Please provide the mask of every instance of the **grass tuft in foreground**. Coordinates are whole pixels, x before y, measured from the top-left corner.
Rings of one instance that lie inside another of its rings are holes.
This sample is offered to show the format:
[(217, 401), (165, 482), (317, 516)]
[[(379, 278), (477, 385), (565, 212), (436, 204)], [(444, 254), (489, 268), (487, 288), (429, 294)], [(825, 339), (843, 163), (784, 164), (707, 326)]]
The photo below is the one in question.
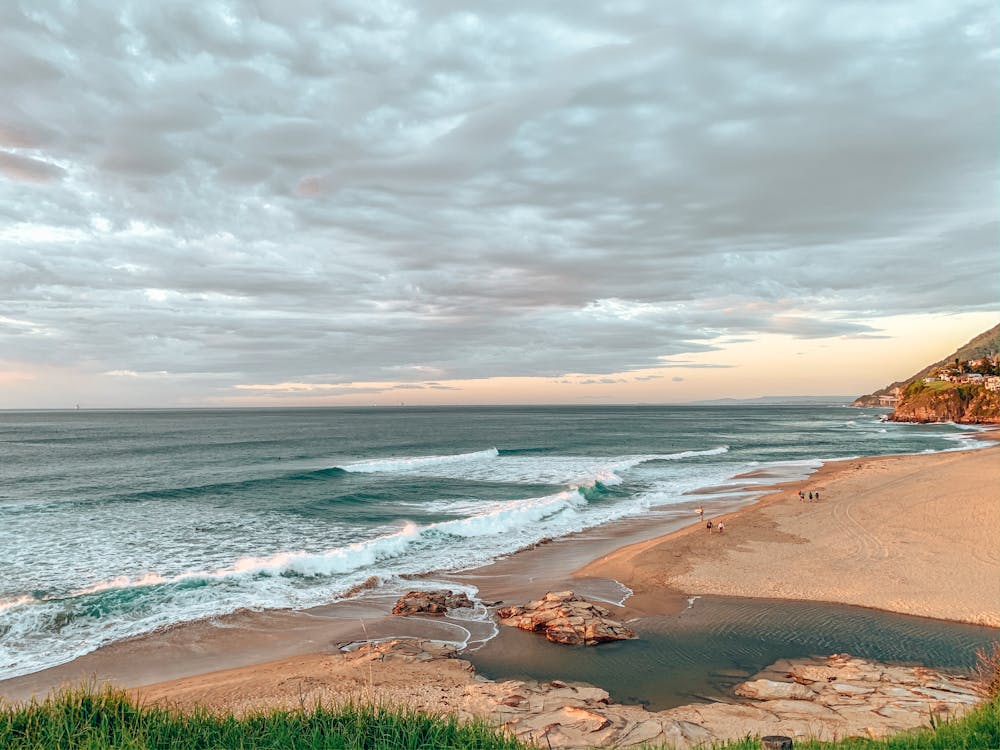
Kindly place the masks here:
[[(827, 743), (815, 741), (795, 741), (793, 750), (1000, 750), (1000, 699), (995, 698), (961, 718), (945, 722), (931, 721), (933, 727), (904, 733), (880, 740), (854, 738)], [(721, 745), (716, 750), (760, 750), (760, 742), (756, 738)]]
[(990, 649), (980, 649), (976, 651), (977, 663), (974, 669), (974, 674), (979, 686), (980, 692), (986, 700), (996, 701), (1000, 699), (1000, 641), (994, 641)]
[(81, 688), (62, 692), (45, 700), (21, 706), (0, 706), (0, 748), (7, 750), (104, 750), (112, 748), (119, 750), (250, 748), (263, 750), (410, 749), (468, 748), (478, 750), (522, 750), (526, 747), (484, 723), (460, 722), (451, 718), (437, 718), (404, 709), (350, 706), (261, 713), (239, 718), (213, 715), (205, 711), (181, 713), (153, 706), (139, 705), (122, 691), (107, 689), (97, 691)]

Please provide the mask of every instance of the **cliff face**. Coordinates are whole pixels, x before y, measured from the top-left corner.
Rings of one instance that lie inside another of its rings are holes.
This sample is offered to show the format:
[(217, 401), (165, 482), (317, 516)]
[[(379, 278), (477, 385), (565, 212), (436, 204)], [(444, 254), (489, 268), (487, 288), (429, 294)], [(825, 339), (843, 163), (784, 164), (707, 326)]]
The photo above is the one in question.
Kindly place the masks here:
[(889, 420), (900, 422), (930, 422), (949, 421), (968, 424), (991, 424), (1000, 423), (1000, 392), (990, 391), (979, 385), (955, 386), (944, 390), (910, 386), (903, 394)]

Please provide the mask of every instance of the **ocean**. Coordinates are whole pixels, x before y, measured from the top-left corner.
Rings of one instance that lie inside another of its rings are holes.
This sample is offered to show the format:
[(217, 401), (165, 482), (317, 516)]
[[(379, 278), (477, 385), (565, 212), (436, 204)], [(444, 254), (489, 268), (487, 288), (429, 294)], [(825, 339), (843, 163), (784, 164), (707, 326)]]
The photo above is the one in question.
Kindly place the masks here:
[[(416, 573), (469, 569), (540, 541), (646, 513), (649, 508), (691, 503), (690, 490), (726, 484), (735, 474), (773, 464), (803, 476), (827, 459), (973, 448), (972, 430), (954, 425), (904, 425), (879, 422), (880, 410), (827, 406), (569, 406), (533, 407), (375, 408), (0, 412), (0, 680), (68, 661), (111, 642), (177, 623), (250, 608), (300, 608), (332, 602), (373, 575), (390, 588)], [(705, 496), (706, 508), (726, 495)]]

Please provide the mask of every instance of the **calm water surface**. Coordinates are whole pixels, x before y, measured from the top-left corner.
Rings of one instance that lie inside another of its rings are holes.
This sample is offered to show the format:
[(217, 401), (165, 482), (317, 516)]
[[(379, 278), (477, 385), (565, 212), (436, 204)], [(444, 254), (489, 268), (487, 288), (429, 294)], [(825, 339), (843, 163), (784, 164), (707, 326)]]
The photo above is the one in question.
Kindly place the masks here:
[(1000, 632), (996, 629), (889, 613), (857, 607), (819, 603), (710, 597), (700, 597), (678, 616), (645, 618), (632, 624), (639, 638), (592, 647), (573, 647), (552, 645), (539, 635), (508, 628), (481, 649), (464, 657), (473, 662), (479, 673), (494, 679), (525, 678), (587, 682), (608, 690), (616, 702), (644, 704), (653, 711), (732, 694), (733, 686), (780, 659), (845, 653), (882, 661), (915, 663), (965, 672), (976, 663), (976, 651), (1000, 639)]

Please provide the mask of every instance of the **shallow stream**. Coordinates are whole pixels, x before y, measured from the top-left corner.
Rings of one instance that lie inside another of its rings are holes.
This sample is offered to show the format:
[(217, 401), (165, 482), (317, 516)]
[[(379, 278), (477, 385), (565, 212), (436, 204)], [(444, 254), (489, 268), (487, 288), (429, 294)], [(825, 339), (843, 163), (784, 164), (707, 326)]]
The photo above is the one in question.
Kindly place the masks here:
[(643, 704), (653, 711), (731, 695), (733, 687), (779, 659), (845, 653), (881, 661), (911, 663), (966, 672), (976, 663), (976, 650), (1000, 639), (999, 629), (889, 613), (865, 608), (823, 603), (717, 597), (699, 597), (679, 615), (648, 617), (629, 623), (637, 631), (638, 639), (587, 647), (571, 647), (549, 643), (542, 636), (504, 627), (500, 635), (476, 652), (464, 654), (482, 675), (494, 679), (527, 678), (586, 682), (607, 689), (615, 702)]

